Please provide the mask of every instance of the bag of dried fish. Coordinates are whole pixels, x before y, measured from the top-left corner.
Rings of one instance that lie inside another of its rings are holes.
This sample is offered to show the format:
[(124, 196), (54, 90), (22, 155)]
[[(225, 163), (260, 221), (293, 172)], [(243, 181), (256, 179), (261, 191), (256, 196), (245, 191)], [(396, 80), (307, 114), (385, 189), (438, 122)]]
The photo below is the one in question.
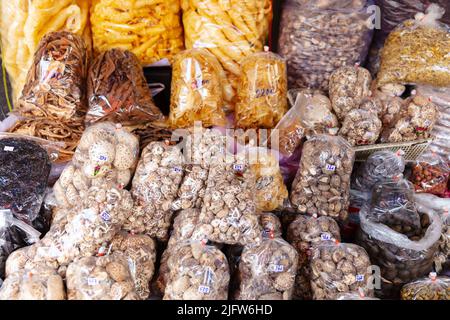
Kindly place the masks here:
[(38, 48), (34, 56), (34, 61), (28, 73), (27, 80), (18, 103), (18, 110), (21, 115), (28, 117), (45, 117), (52, 120), (71, 121), (81, 121), (86, 113), (86, 101), (85, 82), (87, 70), (87, 59), (86, 46), (83, 39), (79, 36), (65, 31), (49, 33), (41, 40)]
[(99, 55), (93, 62), (90, 67), (88, 77), (88, 94), (89, 108), (86, 117), (86, 124), (92, 124), (99, 121), (110, 121), (127, 125), (134, 125), (142, 123), (164, 120), (164, 116), (154, 103), (141, 66), (136, 56), (129, 51), (124, 51), (120, 49), (111, 49)]
[(378, 116), (376, 112), (369, 111), (362, 109), (353, 109), (346, 115), (341, 128), (339, 131), (339, 135), (346, 139), (352, 146), (369, 145), (375, 144), (378, 139), (382, 129), (382, 123)]
[(381, 55), (381, 64), (377, 82), (378, 86), (391, 83), (414, 84), (425, 84), (440, 87), (448, 87), (450, 84), (450, 59), (448, 59), (448, 53), (450, 50), (450, 31), (448, 26), (441, 24), (438, 20), (444, 15), (444, 10), (435, 4), (431, 4), (427, 9), (425, 14), (421, 13), (416, 14), (415, 19), (406, 21), (391, 32), (387, 39)]
[(445, 276), (439, 276), (439, 278), (435, 272), (431, 272), (428, 277), (416, 280), (416, 281), (404, 285), (401, 291), (401, 300), (450, 300), (450, 278)]
[(172, 128), (184, 128), (193, 126), (195, 121), (201, 121), (204, 127), (219, 126), (224, 126), (226, 123), (225, 114), (223, 110), (223, 95), (221, 89), (226, 77), (222, 68), (216, 57), (214, 56), (205, 49), (191, 49), (179, 53), (174, 59), (172, 75), (171, 96), (171, 100), (169, 122)]
[(266, 128), (270, 129), (276, 126), (288, 109), (287, 94), (287, 78), (286, 61), (280, 56), (268, 51), (266, 46), (266, 52), (260, 53), (256, 53), (245, 58), (241, 63), (242, 71), (237, 92), (237, 100), (235, 112), (236, 126), (244, 129), (255, 128)]

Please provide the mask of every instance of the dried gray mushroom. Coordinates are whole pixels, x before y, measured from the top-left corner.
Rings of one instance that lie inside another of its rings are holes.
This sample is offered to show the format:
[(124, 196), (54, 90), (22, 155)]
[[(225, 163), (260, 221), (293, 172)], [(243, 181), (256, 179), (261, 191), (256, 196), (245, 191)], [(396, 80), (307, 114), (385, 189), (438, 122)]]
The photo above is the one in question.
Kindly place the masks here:
[(369, 145), (374, 144), (378, 139), (382, 129), (382, 123), (378, 116), (376, 112), (368, 111), (364, 109), (354, 109), (347, 113), (343, 122), (342, 127), (339, 132), (339, 135), (345, 138), (352, 146), (365, 145)]

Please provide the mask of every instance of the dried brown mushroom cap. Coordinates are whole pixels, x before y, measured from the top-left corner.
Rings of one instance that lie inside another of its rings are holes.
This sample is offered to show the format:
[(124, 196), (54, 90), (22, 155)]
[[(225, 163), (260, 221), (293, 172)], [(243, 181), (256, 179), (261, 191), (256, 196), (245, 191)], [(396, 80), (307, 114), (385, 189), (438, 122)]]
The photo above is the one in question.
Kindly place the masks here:
[(339, 135), (345, 138), (350, 144), (354, 146), (361, 145), (369, 145), (374, 144), (378, 139), (382, 129), (382, 122), (378, 117), (377, 112), (368, 111), (364, 109), (355, 109), (347, 113), (343, 122), (342, 127), (339, 132)]

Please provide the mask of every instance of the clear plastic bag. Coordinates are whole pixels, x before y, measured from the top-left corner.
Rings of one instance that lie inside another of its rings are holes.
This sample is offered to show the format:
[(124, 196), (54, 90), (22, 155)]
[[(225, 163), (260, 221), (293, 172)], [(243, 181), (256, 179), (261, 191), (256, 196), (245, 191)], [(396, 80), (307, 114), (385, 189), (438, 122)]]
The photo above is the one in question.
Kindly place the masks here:
[(29, 117), (44, 117), (55, 120), (77, 122), (82, 120), (86, 112), (86, 98), (85, 81), (87, 73), (87, 57), (86, 46), (82, 38), (74, 34), (64, 31), (47, 34), (40, 42), (34, 57), (33, 63), (28, 73), (26, 82), (19, 100), (17, 109), (21, 115)]
[(272, 17), (272, 4), (270, 0), (223, 1), (201, 0), (181, 0), (185, 38), (185, 44), (187, 48), (205, 48), (218, 58), (226, 72), (228, 81), (224, 84), (226, 108), (230, 111), (234, 109), (235, 96), (241, 71), (240, 62), (247, 56), (255, 52), (259, 52), (263, 50), (264, 43), (269, 34)]
[(127, 260), (133, 282), (134, 282), (135, 290), (141, 300), (145, 300), (149, 298), (150, 292), (150, 282), (153, 277), (155, 271), (156, 253), (156, 245), (154, 240), (145, 235), (130, 234), (125, 232), (119, 232), (111, 242), (110, 249), (113, 252), (120, 252), (124, 254)]
[(119, 48), (132, 51), (143, 65), (149, 65), (157, 62), (163, 59), (167, 59), (171, 60), (172, 56), (180, 51), (184, 49), (183, 36), (183, 31), (180, 18), (181, 10), (179, 1), (143, 1), (127, 0), (123, 1), (111, 0), (94, 0), (91, 7), (90, 21), (92, 25), (92, 33), (95, 52), (102, 52), (114, 48)]
[(369, 145), (375, 144), (378, 139), (380, 134), (382, 130), (382, 122), (378, 117), (377, 113), (361, 109), (354, 109), (349, 112), (346, 116), (342, 124), (342, 126), (339, 132), (339, 135), (346, 139), (352, 146)]
[(126, 256), (117, 252), (108, 255), (97, 257), (84, 257), (70, 264), (67, 269), (66, 280), (68, 300), (137, 300), (138, 298), (135, 292), (133, 280), (128, 265)]
[(131, 192), (135, 203), (132, 214), (125, 225), (123, 229), (139, 233), (143, 233), (163, 241), (167, 240), (173, 212), (172, 206), (177, 196), (184, 172), (184, 161), (183, 156), (180, 150), (177, 146), (171, 146), (163, 142), (151, 142), (143, 151), (135, 175), (133, 179)]
[(94, 125), (88, 128), (83, 134), (75, 153), (71, 163), (66, 166), (59, 179), (54, 185), (53, 189), (59, 207), (67, 208), (79, 206), (91, 188), (99, 188), (104, 190), (97, 190), (99, 195), (108, 191), (110, 187), (121, 189), (128, 185), (135, 168), (139, 154), (139, 142), (136, 136), (128, 132), (119, 125), (108, 122), (102, 122)]
[(320, 216), (329, 216), (340, 221), (345, 221), (348, 216), (349, 195), (350, 187), (350, 178), (353, 167), (355, 155), (351, 145), (341, 137), (337, 137), (324, 135), (318, 135), (313, 137), (304, 144), (300, 166), (293, 184), (290, 200), (293, 206), (301, 213), (316, 214)]
[(392, 83), (415, 84), (424, 84), (441, 87), (446, 87), (450, 85), (450, 62), (448, 58), (448, 53), (450, 50), (450, 44), (448, 40), (450, 32), (448, 26), (440, 24), (438, 20), (443, 16), (444, 10), (435, 4), (431, 4), (426, 11), (426, 14), (418, 13), (413, 20), (408, 20), (404, 22), (391, 32), (387, 39), (381, 55), (381, 65), (377, 80), (377, 86)]
[(282, 230), (282, 225), (280, 220), (274, 213), (268, 212), (264, 212), (260, 214), (259, 215), (259, 222), (263, 230), (263, 237), (282, 237), (283, 229)]
[(370, 72), (366, 69), (357, 65), (353, 67), (351, 66), (342, 67), (334, 71), (331, 75), (329, 85), (329, 93), (332, 106), (339, 120), (343, 121), (350, 111), (359, 107), (363, 101), (363, 99), (371, 95), (371, 88), (372, 78)]
[(416, 281), (404, 285), (401, 291), (401, 300), (450, 300), (450, 278), (445, 276), (437, 277), (436, 273), (430, 273), (429, 277), (416, 280)]
[(236, 126), (244, 129), (255, 128), (265, 128), (270, 129), (276, 126), (288, 109), (287, 92), (287, 72), (286, 61), (282, 57), (271, 52), (265, 52), (252, 54), (241, 61), (242, 73), (240, 77), (237, 93), (237, 101), (235, 110)]
[(168, 280), (163, 300), (227, 300), (228, 294), (228, 288), (230, 276), (228, 263), (224, 254), (214, 246), (207, 245), (203, 242), (196, 241), (192, 241), (179, 246), (175, 250), (171, 252), (168, 262), (169, 273)]
[(119, 49), (112, 49), (100, 54), (92, 63), (89, 70), (88, 79), (88, 93), (89, 107), (86, 117), (86, 123), (90, 124), (101, 121), (110, 121), (127, 125), (135, 125), (141, 123), (164, 120), (164, 116), (154, 103), (141, 66), (137, 58), (132, 52)]
[(380, 300), (380, 299), (372, 297), (369, 297), (365, 295), (364, 290), (360, 290), (360, 292), (354, 292), (344, 293), (338, 294), (336, 300), (358, 300), (362, 301), (367, 300), (365, 301), (372, 300)]
[(380, 115), (380, 119), (383, 125), (383, 128), (387, 127), (391, 127), (393, 122), (399, 114), (403, 112), (403, 111), (406, 106), (406, 101), (396, 95), (389, 94), (376, 90), (374, 96), (375, 99), (379, 99), (382, 105), (382, 111)]
[(438, 155), (432, 152), (430, 152), (421, 155), (417, 160), (416, 165), (412, 168), (411, 181), (414, 185), (415, 191), (420, 193), (443, 194), (447, 189), (448, 182), (450, 173), (450, 169), (447, 163)]
[(342, 66), (351, 66), (356, 63), (364, 63), (372, 38), (373, 31), (369, 28), (370, 12), (366, 9), (374, 2), (363, 0), (354, 0), (343, 3), (329, 0), (317, 2), (290, 0), (285, 2), (282, 11), (279, 42), (279, 53), (288, 60), (289, 87), (313, 88), (328, 91), (328, 81), (333, 71)]
[(342, 243), (322, 243), (313, 247), (310, 261), (311, 275), (311, 286), (314, 300), (335, 300), (338, 294), (343, 293), (356, 291), (360, 288), (367, 289), (369, 297), (374, 294), (369, 288), (370, 280), (372, 273), (370, 260), (366, 251), (361, 247), (354, 244)]
[(2, 48), (2, 62), (9, 76), (13, 91), (13, 100), (15, 105), (20, 95), (25, 84), (28, 72), (33, 63), (33, 56), (38, 46), (39, 41), (47, 34), (51, 32), (65, 30), (83, 37), (88, 47), (91, 48), (90, 30), (88, 21), (89, 19), (89, 1), (83, 0), (59, 0), (57, 4), (53, 1), (43, 0), (23, 1), (25, 0), (10, 0), (2, 2), (2, 9), (0, 13), (1, 46)]

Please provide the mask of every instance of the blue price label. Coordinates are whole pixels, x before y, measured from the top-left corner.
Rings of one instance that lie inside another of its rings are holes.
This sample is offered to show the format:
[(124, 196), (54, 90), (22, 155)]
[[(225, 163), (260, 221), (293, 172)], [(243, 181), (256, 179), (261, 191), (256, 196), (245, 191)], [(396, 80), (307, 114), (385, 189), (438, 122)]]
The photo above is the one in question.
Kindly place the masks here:
[(107, 211), (103, 211), (100, 215), (103, 220), (106, 221), (110, 221), (111, 217), (110, 215)]

